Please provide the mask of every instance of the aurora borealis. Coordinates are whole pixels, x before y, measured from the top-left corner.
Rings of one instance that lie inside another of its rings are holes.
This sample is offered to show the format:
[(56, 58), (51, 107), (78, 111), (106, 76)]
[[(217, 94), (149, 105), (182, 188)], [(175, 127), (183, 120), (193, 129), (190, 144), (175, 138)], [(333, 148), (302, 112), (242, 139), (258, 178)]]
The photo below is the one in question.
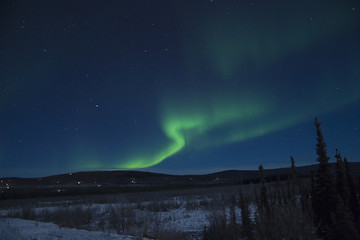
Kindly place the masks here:
[(0, 34), (0, 176), (40, 176), (73, 171), (131, 169), (178, 174), (201, 173), (230, 169), (256, 169), (260, 163), (266, 168), (288, 166), (291, 153), (299, 166), (315, 163), (313, 118), (318, 117), (323, 123), (323, 129), (330, 156), (336, 147), (351, 161), (360, 161), (360, 24), (360, 1), (237, 1), (233, 0), (175, 1), (92, 1), (5, 1), (1, 3)]

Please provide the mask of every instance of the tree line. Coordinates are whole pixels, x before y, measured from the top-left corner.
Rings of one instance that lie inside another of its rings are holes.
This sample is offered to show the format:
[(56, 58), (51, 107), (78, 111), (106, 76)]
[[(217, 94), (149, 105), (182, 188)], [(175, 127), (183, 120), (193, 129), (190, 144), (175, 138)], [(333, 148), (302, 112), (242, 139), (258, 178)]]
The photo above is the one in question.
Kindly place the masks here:
[[(360, 239), (360, 222), (359, 189), (352, 175), (348, 160), (342, 157), (339, 150), (335, 151), (336, 166), (334, 172), (331, 168), (330, 159), (327, 153), (326, 146), (319, 121), (316, 117), (314, 123), (316, 130), (316, 150), (318, 166), (316, 171), (312, 173), (310, 179), (299, 178), (296, 169), (294, 157), (290, 155), (291, 165), (291, 172), (286, 181), (277, 181), (270, 183), (266, 182), (263, 165), (259, 166), (260, 183), (252, 195), (245, 197), (242, 192), (235, 194), (232, 200), (228, 202), (227, 212), (214, 219), (209, 219), (210, 225), (206, 227), (203, 232), (204, 239), (246, 239), (250, 240), (257, 239), (322, 239), (326, 240), (345, 239), (353, 240)], [(240, 216), (236, 215), (235, 207), (241, 210)]]

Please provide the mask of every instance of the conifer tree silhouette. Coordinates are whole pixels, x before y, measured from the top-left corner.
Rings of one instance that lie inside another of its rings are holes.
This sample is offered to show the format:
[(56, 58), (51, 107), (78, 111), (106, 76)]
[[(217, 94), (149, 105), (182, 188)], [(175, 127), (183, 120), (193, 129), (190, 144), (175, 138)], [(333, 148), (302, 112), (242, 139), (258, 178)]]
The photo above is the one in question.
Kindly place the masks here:
[(327, 155), (326, 148), (326, 144), (320, 127), (321, 124), (316, 117), (314, 122), (316, 129), (317, 141), (316, 146), (317, 160), (319, 163), (317, 172), (315, 173), (313, 186), (312, 193), (312, 203), (315, 216), (315, 223), (317, 226), (317, 232), (320, 237), (326, 239), (332, 239), (332, 230), (335, 226), (335, 210), (337, 202), (336, 195), (334, 188), (333, 178), (330, 171), (329, 157)]

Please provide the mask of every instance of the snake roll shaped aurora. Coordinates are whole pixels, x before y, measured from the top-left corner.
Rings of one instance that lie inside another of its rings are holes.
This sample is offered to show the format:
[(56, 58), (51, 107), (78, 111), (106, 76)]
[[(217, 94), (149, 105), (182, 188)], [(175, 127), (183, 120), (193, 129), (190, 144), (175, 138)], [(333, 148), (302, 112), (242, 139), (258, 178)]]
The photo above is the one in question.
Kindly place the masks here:
[(117, 170), (138, 169), (166, 173), (195, 173), (240, 168), (254, 169), (259, 163), (276, 167), (287, 164), (287, 156), (292, 153), (299, 164), (312, 164), (314, 152), (311, 143), (314, 137), (311, 122), (316, 117), (328, 125), (325, 130), (334, 134), (329, 136), (329, 147), (339, 142), (350, 161), (357, 161), (360, 153), (355, 143), (359, 142), (360, 64), (360, 2), (355, 0), (253, 1), (214, 0), (202, 1), (141, 1), (89, 1), (84, 6), (74, 1), (58, 4), (53, 3), (9, 4), (3, 9), (2, 46), (0, 65), (3, 69), (0, 82), (0, 174), (7, 176), (38, 176), (68, 172), (94, 170)]
[[(193, 56), (191, 62), (196, 66), (200, 66), (195, 62), (201, 62), (203, 56), (207, 59), (214, 75), (225, 76), (230, 79), (238, 76), (246, 75), (254, 70), (258, 83), (248, 85), (253, 79), (241, 79), (237, 90), (233, 91), (228, 88), (216, 93), (194, 94), (189, 96), (185, 90), (182, 97), (173, 97), (168, 94), (167, 99), (161, 108), (161, 128), (168, 143), (163, 147), (145, 155), (136, 154), (116, 166), (124, 169), (145, 168), (158, 164), (181, 151), (190, 145), (192, 149), (203, 149), (216, 147), (230, 143), (243, 141), (284, 129), (297, 124), (316, 115), (333, 112), (360, 100), (360, 70), (355, 67), (360, 65), (359, 57), (353, 57), (353, 64), (345, 67), (348, 71), (346, 75), (330, 69), (324, 61), (321, 45), (324, 40), (341, 35), (348, 30), (353, 28), (355, 23), (350, 12), (345, 16), (344, 12), (349, 12), (352, 6), (332, 6), (330, 2), (322, 8), (323, 18), (332, 16), (337, 19), (336, 23), (330, 25), (317, 19), (310, 18), (305, 21), (304, 16), (311, 14), (305, 7), (301, 9), (301, 14), (288, 11), (283, 11), (274, 16), (266, 7), (254, 15), (244, 12), (224, 18), (216, 18), (210, 13), (204, 13), (198, 24), (207, 31), (193, 33), (198, 42), (202, 42), (206, 47), (199, 56)], [(303, 63), (309, 56), (319, 63), (316, 69)], [(288, 74), (288, 65), (297, 72), (306, 72), (299, 75)], [(292, 64), (283, 64), (294, 55), (299, 56)], [(279, 68), (278, 73), (270, 77), (266, 74), (275, 69)], [(336, 54), (329, 59), (341, 65)], [(199, 46), (195, 44), (189, 47), (190, 52)], [(307, 93), (301, 92), (302, 86), (307, 86)], [(340, 89), (348, 94), (342, 95), (336, 93)], [(272, 89), (270, 96), (267, 92), (266, 87)], [(276, 80), (289, 77), (293, 79)], [(266, 18), (266, 22), (257, 20)], [(254, 21), (257, 28), (252, 28)], [(319, 47), (321, 52), (316, 54)], [(224, 86), (228, 80), (224, 79)], [(291, 3), (287, 9), (292, 8)], [(313, 71), (312, 75), (307, 73)]]

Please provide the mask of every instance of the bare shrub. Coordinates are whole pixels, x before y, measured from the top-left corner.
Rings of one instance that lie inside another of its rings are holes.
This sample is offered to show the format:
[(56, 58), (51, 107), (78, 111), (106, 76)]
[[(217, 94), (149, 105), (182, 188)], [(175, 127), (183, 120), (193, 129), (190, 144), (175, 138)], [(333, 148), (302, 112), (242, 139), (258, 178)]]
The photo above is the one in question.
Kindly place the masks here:
[(258, 239), (300, 239), (314, 239), (313, 230), (314, 230), (311, 216), (304, 213), (299, 206), (291, 204), (292, 203), (288, 202), (282, 205), (277, 205), (273, 207), (273, 212), (269, 213), (258, 211), (256, 215), (256, 222), (255, 226)]
[(310, 201), (308, 193), (308, 189), (302, 188), (303, 189), (293, 190), (297, 186), (293, 184), (293, 189), (282, 187), (284, 186), (278, 183), (267, 186), (269, 204), (267, 208), (261, 208), (261, 200), (257, 197), (257, 207), (255, 220), (256, 238), (261, 239), (314, 239), (314, 230), (313, 219)]
[(90, 230), (91, 228), (92, 219), (94, 218), (94, 213), (91, 208), (86, 208), (79, 206), (75, 206), (77, 207), (67, 208), (60, 208), (50, 214), (50, 219), (47, 219), (47, 221), (50, 221), (60, 226), (65, 227), (75, 228), (82, 229), (86, 229)]
[(131, 207), (111, 206), (107, 208), (107, 210), (109, 214), (109, 227), (114, 230), (118, 233), (122, 233), (122, 234), (130, 232), (130, 228), (132, 228), (136, 221), (136, 217), (135, 213)]
[(204, 240), (216, 240), (227, 239), (231, 240), (235, 239), (239, 239), (239, 229), (240, 225), (237, 223), (237, 219), (235, 211), (235, 204), (230, 204), (228, 212), (223, 204), (221, 210), (217, 209), (218, 210), (210, 210), (208, 217), (209, 222), (209, 226), (205, 226), (203, 233)]

